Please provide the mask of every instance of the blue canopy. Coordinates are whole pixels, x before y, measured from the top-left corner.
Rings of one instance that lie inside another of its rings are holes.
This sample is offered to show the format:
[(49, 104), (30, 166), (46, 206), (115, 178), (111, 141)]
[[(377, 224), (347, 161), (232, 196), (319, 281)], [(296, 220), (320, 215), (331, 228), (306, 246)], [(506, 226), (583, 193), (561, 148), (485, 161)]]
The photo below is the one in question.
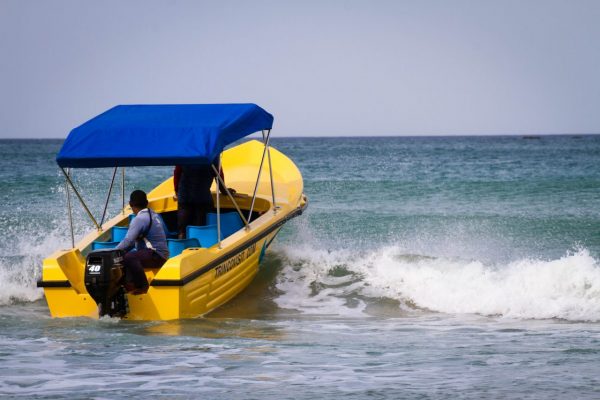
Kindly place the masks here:
[(194, 104), (192, 105), (119, 105), (99, 115), (71, 131), (57, 156), (56, 161), (60, 167), (86, 168), (128, 166), (146, 166), (208, 164), (218, 156), (228, 144), (255, 132), (272, 128), (273, 116), (255, 104)]

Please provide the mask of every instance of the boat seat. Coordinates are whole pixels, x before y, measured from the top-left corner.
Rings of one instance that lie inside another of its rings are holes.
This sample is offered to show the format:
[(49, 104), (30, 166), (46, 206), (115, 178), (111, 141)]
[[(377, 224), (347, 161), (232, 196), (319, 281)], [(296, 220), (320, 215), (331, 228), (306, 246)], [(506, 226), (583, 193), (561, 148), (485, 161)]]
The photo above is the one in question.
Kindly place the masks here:
[(127, 233), (129, 227), (115, 226), (111, 228), (111, 233), (112, 241), (114, 242), (118, 242), (122, 241), (125, 237)]
[[(221, 221), (221, 229), (222, 237), (227, 237), (236, 232), (244, 227), (244, 225), (240, 216), (237, 212), (229, 212), (225, 213), (221, 213), (220, 217)], [(217, 225), (217, 213), (207, 213), (207, 225)]]
[(175, 257), (182, 253), (184, 249), (196, 247), (201, 247), (198, 238), (189, 238), (187, 239), (167, 239), (168, 249), (169, 249), (170, 257)]
[(105, 249), (111, 249), (116, 247), (119, 243), (118, 241), (96, 241), (92, 242), (92, 250)]
[(189, 225), (186, 229), (186, 234), (187, 238), (195, 238), (200, 241), (200, 246), (207, 248), (212, 246), (218, 242), (217, 235), (217, 225), (195, 226)]

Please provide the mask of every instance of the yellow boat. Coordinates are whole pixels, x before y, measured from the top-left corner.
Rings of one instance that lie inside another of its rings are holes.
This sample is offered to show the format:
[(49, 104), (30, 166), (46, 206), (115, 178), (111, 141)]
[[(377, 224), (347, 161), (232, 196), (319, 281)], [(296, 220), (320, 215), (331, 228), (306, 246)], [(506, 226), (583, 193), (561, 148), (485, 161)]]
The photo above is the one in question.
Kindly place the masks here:
[[(97, 273), (99, 259), (92, 256), (112, 253), (101, 250), (93, 250), (93, 246), (110, 241), (114, 231), (128, 226), (131, 212), (128, 206), (110, 220), (97, 222), (74, 186), (66, 191), (70, 208), (72, 190), (82, 203), (97, 227), (71, 248), (57, 251), (43, 261), (42, 279), (37, 284), (42, 288), (52, 317), (97, 317), (106, 313), (133, 320), (168, 320), (201, 316), (226, 303), (248, 286), (256, 274), (265, 252), (283, 225), (290, 219), (301, 214), (307, 205), (301, 174), (295, 164), (286, 156), (269, 145), (272, 117), (258, 106), (250, 104), (223, 105), (118, 106), (91, 120), (71, 132), (56, 160), (71, 186), (69, 167), (114, 167), (112, 188), (118, 167), (138, 165), (166, 165), (207, 162), (220, 154), (228, 188), (234, 188), (236, 194), (220, 195), (214, 182), (211, 190), (215, 201), (218, 236), (215, 244), (209, 247), (191, 247), (171, 256), (161, 268), (145, 270), (150, 286), (147, 293), (138, 295), (125, 294), (118, 281), (105, 283), (103, 299), (90, 295), (99, 289), (91, 286), (96, 280), (91, 274)], [(148, 193), (149, 207), (162, 216), (168, 226), (177, 209), (171, 176)], [(223, 151), (225, 146), (256, 131), (263, 131), (263, 142), (251, 140)], [(222, 219), (233, 214), (243, 221), (237, 230), (229, 233)], [(214, 128), (215, 121), (227, 120), (209, 135), (204, 128), (190, 131), (189, 125)], [(152, 143), (158, 119), (161, 134), (169, 136)], [(107, 302), (121, 309), (113, 313), (99, 307)], [(126, 146), (146, 146), (132, 157)], [(120, 260), (116, 257), (108, 275), (116, 271)], [(213, 148), (198, 149), (215, 137)], [(112, 144), (101, 149), (93, 147), (108, 142)], [(234, 134), (229, 128), (237, 124)], [(198, 135), (193, 141), (187, 136)]]

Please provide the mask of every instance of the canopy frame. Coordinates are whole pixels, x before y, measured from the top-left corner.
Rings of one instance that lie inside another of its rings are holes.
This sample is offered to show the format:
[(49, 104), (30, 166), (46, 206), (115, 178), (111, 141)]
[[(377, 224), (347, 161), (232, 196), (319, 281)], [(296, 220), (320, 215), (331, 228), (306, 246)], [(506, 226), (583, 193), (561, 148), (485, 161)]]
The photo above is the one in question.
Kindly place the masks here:
[[(65, 169), (61, 167), (60, 168), (65, 177), (65, 184), (67, 200), (67, 204), (72, 248), (75, 248), (75, 239), (72, 214), (72, 209), (70, 197), (70, 189), (72, 189), (76, 195), (91, 221), (99, 232), (103, 231), (102, 225), (103, 225), (111, 195), (118, 167), (115, 167), (112, 176), (111, 183), (109, 187), (107, 197), (105, 202), (101, 219), (99, 223), (93, 215), (85, 201), (77, 189), (71, 178), (71, 169), (69, 168)], [(125, 169), (123, 166), (122, 171), (121, 189), (122, 195), (122, 214), (125, 215)]]
[[(248, 215), (249, 221), (251, 220), (257, 194), (258, 186), (260, 182), (263, 166), (266, 154), (269, 148), (270, 129), (265, 136), (264, 131), (263, 132), (264, 144), (264, 148), (261, 160), (259, 167), (258, 174), (253, 194), (250, 210)], [(272, 179), (272, 170), (271, 172), (271, 181)], [(274, 191), (273, 193), (273, 199), (274, 197)], [(275, 203), (273, 206), (275, 207)]]
[(124, 216), (125, 212), (125, 167), (122, 167), (122, 178), (121, 182), (122, 196), (122, 213)]
[(118, 167), (115, 167), (113, 173), (110, 186), (108, 192), (106, 200), (103, 211), (102, 217), (100, 222), (100, 226), (102, 226), (105, 218), (107, 209), (115, 179)]
[[(70, 191), (69, 182), (67, 178), (65, 181), (66, 198), (67, 200), (68, 216), (71, 236), (71, 240), (72, 248), (76, 247), (75, 246), (74, 230), (73, 225), (72, 210), (71, 206)], [(69, 176), (70, 172), (70, 169), (67, 169), (67, 174), (65, 175)]]
[[(223, 187), (228, 197), (231, 201), (244, 224), (244, 229), (248, 232), (251, 228), (250, 223), (252, 219), (258, 189), (265, 159), (267, 159), (269, 166), (269, 174), (272, 200), (273, 214), (277, 214), (277, 212), (280, 208), (276, 203), (275, 189), (270, 152), (270, 137), (271, 129), (266, 132), (262, 131), (264, 149), (263, 150), (251, 203), (247, 219), (236, 200), (234, 196), (226, 185), (219, 172), (221, 169), (221, 153), (218, 158), (218, 170), (212, 163), (211, 165), (216, 177), (216, 193), (217, 225), (218, 247), (222, 249), (221, 230), (221, 217), (220, 194), (220, 188)], [(72, 248), (75, 247), (74, 229), (72, 215), (72, 209), (70, 197), (70, 189), (72, 189), (78, 199), (92, 222), (99, 232), (103, 231), (102, 226), (104, 222), (118, 168), (114, 167), (101, 219), (99, 223), (95, 218), (71, 178), (71, 168), (60, 168), (65, 177), (65, 183), (68, 213)], [(125, 167), (122, 167), (121, 180), (122, 209), (121, 213), (125, 215)]]
[[(64, 168), (60, 167), (60, 168), (64, 175), (68, 184), (73, 190), (88, 215), (96, 227), (98, 231), (102, 231), (101, 227), (98, 223), (89, 209), (87, 205), (81, 195), (77, 190), (69, 175), (65, 170)], [(70, 200), (69, 202), (69, 208), (70, 206)]]
[(221, 184), (225, 189), (226, 193), (232, 202), (243, 221), (245, 226), (245, 230), (248, 231), (251, 229), (250, 225), (258, 188), (265, 158), (267, 155), (269, 166), (273, 213), (276, 214), (279, 208), (276, 204), (275, 187), (273, 177), (269, 142), (271, 130), (266, 131), (262, 131), (264, 148), (258, 172), (250, 209), (248, 214), (248, 218), (245, 217), (234, 197), (228, 189), (220, 175), (221, 167), (221, 155), (219, 155), (218, 168), (211, 164), (212, 169), (215, 173), (216, 179), (217, 218), (217, 224), (218, 246), (220, 250), (222, 248), (221, 239), (221, 225), (220, 221), (221, 217), (220, 206), (220, 190)]
[[(275, 215), (280, 207), (276, 205), (275, 191), (273, 176), (271, 160), (271, 156), (270, 147), (269, 143), (265, 143), (266, 148), (267, 146), (267, 151), (269, 167), (270, 177), (272, 196), (273, 211)], [(262, 133), (263, 137), (263, 140), (265, 140), (265, 133), (263, 129)], [(270, 136), (270, 129), (268, 133)]]

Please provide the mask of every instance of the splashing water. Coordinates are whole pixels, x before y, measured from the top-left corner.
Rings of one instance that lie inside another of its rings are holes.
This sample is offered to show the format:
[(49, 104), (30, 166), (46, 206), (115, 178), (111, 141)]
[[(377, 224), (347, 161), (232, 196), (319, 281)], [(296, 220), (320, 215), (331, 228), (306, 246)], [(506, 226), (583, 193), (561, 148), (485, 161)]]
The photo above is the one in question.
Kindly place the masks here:
[(329, 251), (306, 246), (283, 246), (287, 264), (278, 280), (278, 287), (284, 294), (275, 300), (281, 307), (297, 309), (306, 313), (331, 314), (349, 316), (366, 312), (363, 297), (375, 299), (387, 298), (399, 301), (404, 308), (416, 308), (445, 313), (495, 315), (513, 318), (533, 318), (538, 319), (555, 318), (577, 321), (600, 321), (600, 265), (585, 248), (555, 260), (523, 259), (501, 265), (491, 265), (475, 260), (425, 256), (408, 253), (400, 246), (385, 246), (374, 251), (360, 252), (349, 250)]

